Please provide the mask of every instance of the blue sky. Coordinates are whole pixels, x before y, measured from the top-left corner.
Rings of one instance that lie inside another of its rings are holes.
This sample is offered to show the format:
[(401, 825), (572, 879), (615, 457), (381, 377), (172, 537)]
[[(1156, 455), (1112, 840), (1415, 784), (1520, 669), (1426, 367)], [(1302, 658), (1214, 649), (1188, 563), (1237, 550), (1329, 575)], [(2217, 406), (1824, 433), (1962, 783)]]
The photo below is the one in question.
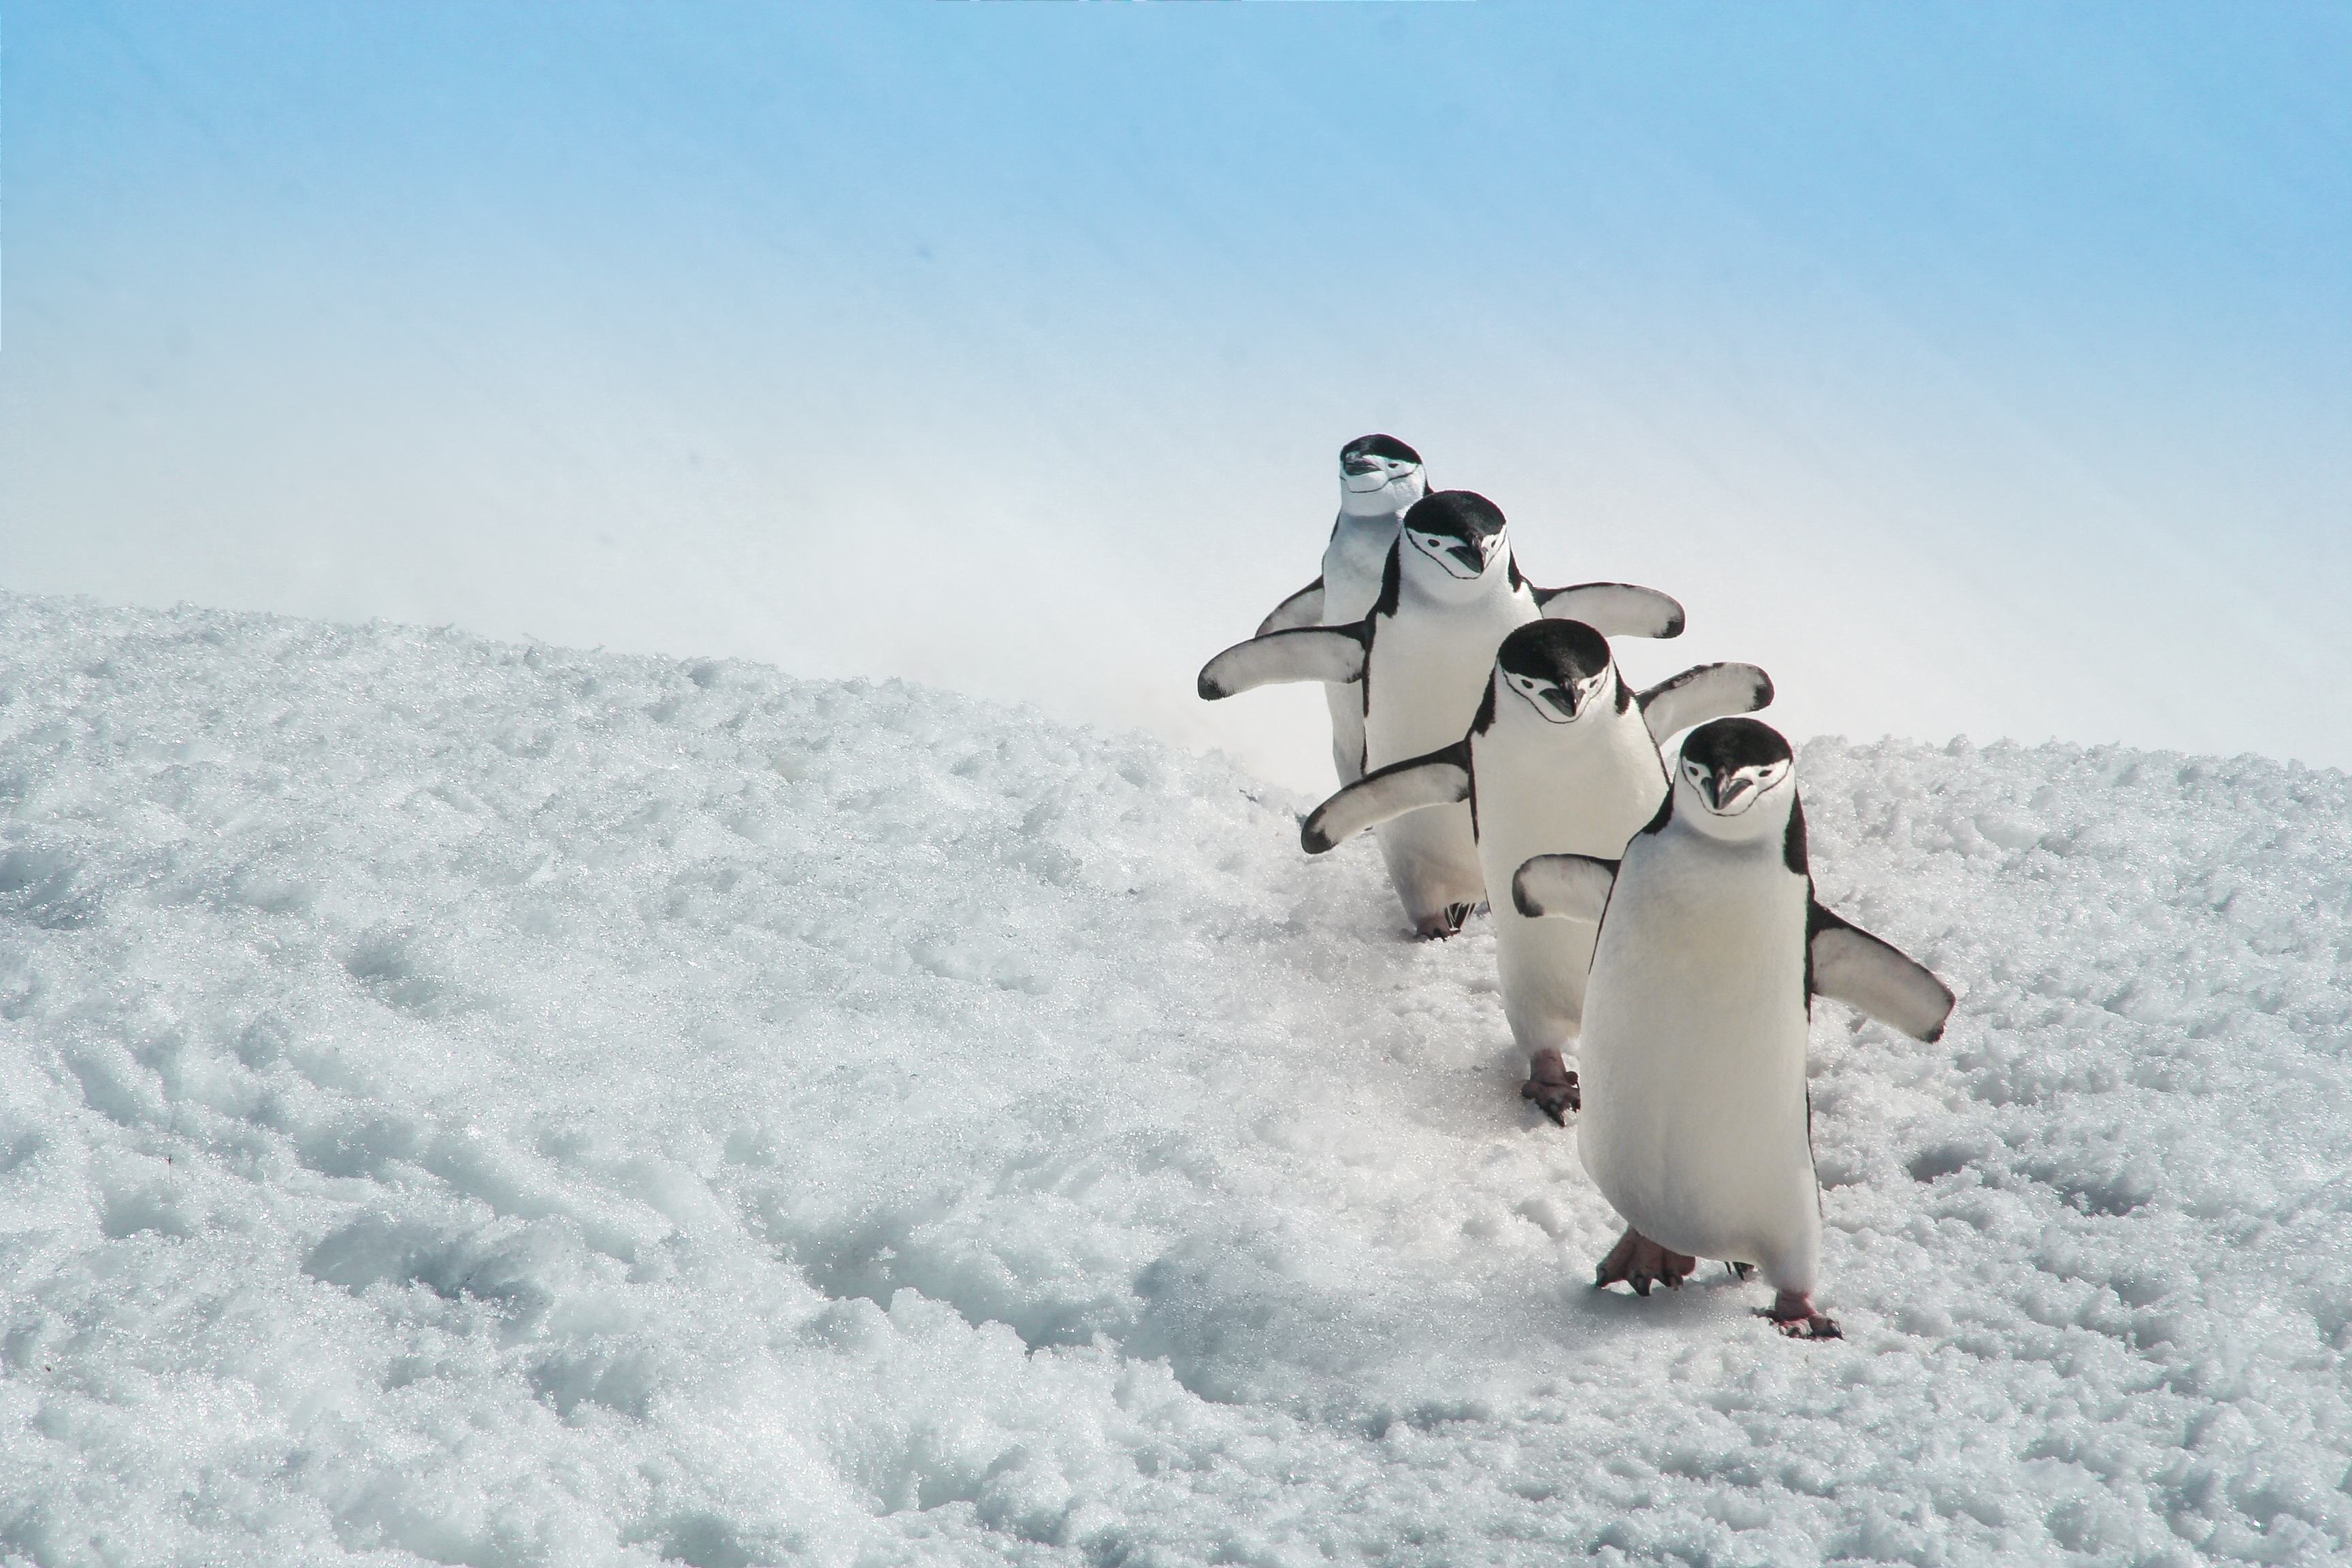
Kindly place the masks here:
[(464, 626), (498, 636), (769, 659), (809, 675), (902, 674), (1234, 753), (1304, 790), (1323, 777), (1310, 693), (1264, 692), (1209, 710), (1191, 698), (1191, 670), (1315, 570), (1342, 440), (1386, 428), (1421, 447), (1437, 481), (1496, 498), (1537, 581), (1626, 576), (1681, 595), (1692, 633), (1623, 658), (1645, 679), (1703, 658), (1750, 658), (1774, 670), (1791, 731), (2109, 741), (2352, 763), (2352, 13), (2336, 6), (1580, 5), (73, 5), (16, 3), (0, 20), (5, 293), (0, 306), (0, 585)]

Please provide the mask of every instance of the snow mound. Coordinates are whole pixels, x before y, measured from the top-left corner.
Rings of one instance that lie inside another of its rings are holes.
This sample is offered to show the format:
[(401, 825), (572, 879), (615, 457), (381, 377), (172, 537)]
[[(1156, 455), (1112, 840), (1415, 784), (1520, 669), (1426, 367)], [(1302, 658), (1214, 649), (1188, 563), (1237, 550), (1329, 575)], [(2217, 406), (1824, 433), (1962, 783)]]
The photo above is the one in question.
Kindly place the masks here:
[(1822, 899), (1932, 964), (1961, 994), (1945, 1040), (1921, 1047), (1825, 1004), (1815, 1022), (1814, 1110), (1828, 1222), (1823, 1298), (1851, 1338), (1795, 1346), (1750, 1314), (1765, 1292), (1719, 1276), (1644, 1301), (1584, 1284), (1615, 1227), (1561, 1133), (1523, 1105), (1483, 928), (1438, 947), (1409, 943), (1369, 847), (1303, 858), (1292, 799), (1213, 762), (909, 685), (799, 682), (762, 668), (499, 646), (457, 634), (0, 596), (0, 1554), (37, 1563), (893, 1563), (1697, 1562), (2325, 1562), (2352, 1549), (2346, 1359), (2352, 1300), (2352, 785), (2338, 773), (2107, 749), (1809, 744), (1800, 761)]

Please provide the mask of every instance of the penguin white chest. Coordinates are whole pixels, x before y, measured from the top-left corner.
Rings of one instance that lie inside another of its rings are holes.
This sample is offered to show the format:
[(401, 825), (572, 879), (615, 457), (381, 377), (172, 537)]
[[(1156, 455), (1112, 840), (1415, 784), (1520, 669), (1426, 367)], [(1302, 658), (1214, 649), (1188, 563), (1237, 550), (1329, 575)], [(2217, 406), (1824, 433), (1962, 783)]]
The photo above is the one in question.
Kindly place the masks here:
[[(1359, 516), (1343, 510), (1322, 559), (1323, 624), (1338, 626), (1357, 624), (1370, 614), (1379, 595), (1383, 564), (1400, 527), (1402, 513)], [(1332, 729), (1332, 752), (1335, 772), (1344, 784), (1362, 776), (1364, 751), (1364, 692), (1357, 686), (1328, 685), (1324, 690)]]
[(1805, 1063), (1809, 1030), (1804, 964), (1808, 882), (1784, 867), (1777, 841), (1722, 845), (1671, 824), (1662, 834), (1639, 836), (1627, 847), (1598, 938), (1587, 988), (1580, 1061), (1585, 1106), (1579, 1129), (1580, 1156), (1594, 1183), (1637, 1230), (1678, 1252), (1759, 1264), (1780, 1289), (1811, 1290), (1820, 1255), (1819, 1198), (1811, 1156)]
[[(1539, 616), (1530, 594), (1521, 589), (1484, 595), (1465, 604), (1416, 603), (1409, 595), (1396, 617), (1376, 617), (1365, 690), (1365, 760), (1367, 771), (1459, 743), (1475, 716), (1498, 645), (1512, 629)], [(1417, 928), (1436, 931), (1442, 910), (1475, 905), (1487, 897), (1467, 803), (1424, 806), (1381, 824), (1375, 831), (1392, 884)]]
[(1327, 625), (1349, 625), (1362, 620), (1371, 610), (1379, 595), (1383, 565), (1401, 522), (1402, 513), (1387, 513), (1375, 516), (1359, 516), (1342, 511), (1320, 563), (1324, 586), (1322, 622)]
[(1530, 593), (1519, 590), (1485, 595), (1466, 604), (1415, 603), (1409, 597), (1394, 616), (1379, 617), (1367, 668), (1365, 708), (1368, 767), (1378, 767), (1436, 750), (1462, 740), (1480, 705), (1498, 645), (1513, 628), (1540, 617)]
[[(1631, 837), (1653, 818), (1668, 788), (1654, 741), (1638, 710), (1593, 711), (1570, 724), (1550, 723), (1531, 709), (1522, 715), (1507, 705), (1527, 700), (1508, 690), (1497, 692), (1498, 715), (1493, 728), (1471, 738), (1476, 795), (1477, 850), (1486, 887), (1507, 889), (1517, 868), (1534, 856), (1570, 853), (1615, 860)], [(1503, 1003), (1517, 1044), (1524, 1050), (1564, 1049), (1579, 1032), (1596, 930), (1582, 921), (1528, 919), (1504, 896), (1492, 900)]]

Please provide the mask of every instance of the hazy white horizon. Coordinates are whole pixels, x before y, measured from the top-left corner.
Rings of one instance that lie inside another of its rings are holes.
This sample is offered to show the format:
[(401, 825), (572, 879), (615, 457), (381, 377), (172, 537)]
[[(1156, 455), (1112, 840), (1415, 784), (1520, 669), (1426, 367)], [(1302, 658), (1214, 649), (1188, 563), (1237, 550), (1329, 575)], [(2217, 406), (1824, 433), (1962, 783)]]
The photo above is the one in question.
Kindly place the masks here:
[(1678, 643), (1620, 647), (1636, 679), (1733, 657), (1770, 668), (1791, 733), (2113, 742), (2352, 766), (2352, 130), (2334, 81), (2352, 54), (2340, 12), (2279, 7), (2254, 28), (2196, 11), (2088, 8), (2054, 16), (1777, 11), (1688, 31), (1673, 7), (969, 8), (541, 12), (519, 8), (116, 8), (12, 7), (5, 70), (9, 224), (0, 393), (0, 586), (431, 625), (586, 647), (758, 658), (805, 676), (904, 676), (1208, 750), (1308, 793), (1328, 783), (1319, 700), (1305, 689), (1199, 703), (1192, 673), (1316, 570), (1346, 438), (1383, 428), (1421, 448), (1435, 482), (1492, 496), (1538, 583), (1624, 577), (1676, 594), (1692, 625)]

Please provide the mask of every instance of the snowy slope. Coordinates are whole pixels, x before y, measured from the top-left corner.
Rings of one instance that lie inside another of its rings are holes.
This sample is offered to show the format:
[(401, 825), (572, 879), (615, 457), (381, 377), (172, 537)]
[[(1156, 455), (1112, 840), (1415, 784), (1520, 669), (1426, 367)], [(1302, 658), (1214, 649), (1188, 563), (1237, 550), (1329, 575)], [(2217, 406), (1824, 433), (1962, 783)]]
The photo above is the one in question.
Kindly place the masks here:
[(1408, 944), (1370, 847), (1301, 857), (1291, 799), (1213, 762), (916, 687), (798, 682), (765, 668), (505, 647), (458, 635), (0, 596), (0, 1556), (37, 1563), (873, 1563), (1688, 1562), (2328, 1561), (2352, 1549), (2346, 1353), (2352, 1318), (2352, 782), (2284, 764), (2066, 748), (1811, 744), (1801, 761), (1823, 899), (1929, 961), (1962, 994), (1945, 1042), (1924, 1047), (1823, 1005), (1813, 1088), (1828, 1223), (1824, 1300), (1852, 1337), (1797, 1346), (1749, 1315), (1763, 1289), (1707, 1280), (1645, 1301), (1584, 1286), (1614, 1226), (1561, 1133), (1522, 1105), (1482, 930), (1444, 947)]

